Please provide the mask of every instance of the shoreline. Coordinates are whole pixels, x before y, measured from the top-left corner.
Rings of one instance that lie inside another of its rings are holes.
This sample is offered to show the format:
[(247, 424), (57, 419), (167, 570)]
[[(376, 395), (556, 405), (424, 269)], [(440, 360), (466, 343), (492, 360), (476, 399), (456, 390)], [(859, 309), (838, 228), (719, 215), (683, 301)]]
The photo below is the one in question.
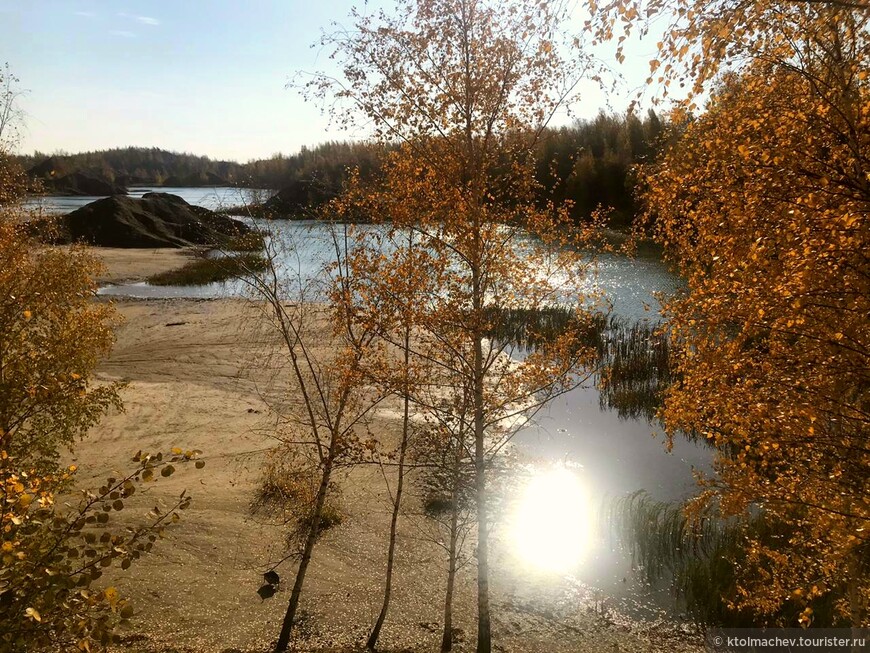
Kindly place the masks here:
[(95, 280), (99, 286), (124, 284), (140, 282), (155, 274), (172, 270), (181, 267), (186, 263), (194, 259), (194, 248), (163, 248), (145, 249), (90, 247), (88, 251), (101, 261), (104, 268)]

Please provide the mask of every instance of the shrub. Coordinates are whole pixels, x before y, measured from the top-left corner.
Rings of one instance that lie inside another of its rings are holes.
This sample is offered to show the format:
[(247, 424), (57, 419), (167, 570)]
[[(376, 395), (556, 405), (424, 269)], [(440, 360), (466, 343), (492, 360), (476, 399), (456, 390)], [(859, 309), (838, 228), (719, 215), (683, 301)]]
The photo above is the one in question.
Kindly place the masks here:
[[(281, 519), (286, 524), (290, 526), (288, 541), (292, 544), (298, 544), (310, 527), (320, 476), (316, 469), (297, 450), (282, 447), (274, 450), (268, 454), (263, 470), (263, 478), (251, 507), (254, 512), (266, 512)], [(329, 490), (321, 514), (319, 529), (321, 533), (342, 523), (343, 515), (337, 497), (338, 490), (333, 484)]]
[[(125, 502), (141, 485), (172, 474), (175, 470), (174, 464), (183, 464), (195, 459), (199, 452), (174, 450), (172, 456), (136, 454), (134, 470), (120, 478), (109, 477), (100, 489), (83, 491), (76, 508), (57, 503), (58, 494), (68, 489), (77, 470), (74, 466), (48, 474), (29, 469), (19, 460), (0, 449), (0, 626), (0, 651), (7, 653), (44, 650), (93, 650), (115, 641), (114, 628), (133, 616), (133, 607), (111, 586), (96, 591), (91, 585), (103, 575), (103, 570), (116, 564), (125, 570), (143, 554), (148, 553), (159, 538), (163, 537), (165, 525), (179, 520), (179, 511), (188, 507), (190, 499), (184, 491), (168, 509), (153, 508), (144, 523), (133, 527), (120, 527), (113, 524), (113, 515), (125, 509)], [(203, 461), (196, 461), (196, 467), (203, 467)]]
[(3, 373), (0, 377), (0, 448), (24, 464), (49, 472), (56, 466), (60, 447), (70, 446), (101, 418), (110, 407), (120, 408), (117, 384), (92, 385), (90, 377), (100, 359), (108, 353), (114, 341), (113, 328), (119, 319), (111, 305), (92, 301), (96, 288), (93, 279), (100, 267), (95, 258), (82, 248), (60, 249), (36, 247), (21, 227), (4, 220), (4, 213), (0, 218), (0, 298), (0, 352)]

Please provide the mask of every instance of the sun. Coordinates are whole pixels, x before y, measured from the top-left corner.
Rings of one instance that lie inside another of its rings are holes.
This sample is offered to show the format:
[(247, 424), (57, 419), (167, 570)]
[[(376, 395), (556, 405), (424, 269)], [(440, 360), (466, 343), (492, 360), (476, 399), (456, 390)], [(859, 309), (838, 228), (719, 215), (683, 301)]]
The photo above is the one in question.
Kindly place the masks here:
[(591, 514), (588, 494), (578, 476), (563, 466), (539, 472), (530, 480), (521, 497), (513, 519), (512, 538), (513, 547), (517, 556), (530, 566), (543, 570), (558, 573), (569, 573), (580, 564), (589, 545), (591, 530)]

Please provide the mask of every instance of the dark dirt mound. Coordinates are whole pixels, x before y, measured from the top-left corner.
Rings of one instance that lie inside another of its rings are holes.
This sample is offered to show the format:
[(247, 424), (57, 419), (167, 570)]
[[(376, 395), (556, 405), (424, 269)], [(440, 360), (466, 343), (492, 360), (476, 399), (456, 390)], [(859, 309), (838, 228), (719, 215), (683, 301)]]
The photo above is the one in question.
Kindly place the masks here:
[(83, 242), (97, 246), (139, 248), (182, 247), (193, 245), (221, 245), (233, 238), (248, 234), (252, 231), (247, 225), (204, 208), (190, 205), (180, 197), (164, 193), (147, 193), (140, 200), (122, 196), (114, 196), (93, 202), (59, 219), (58, 229), (62, 233), (54, 240), (62, 242)]
[(307, 209), (311, 209), (321, 205), (337, 195), (337, 189), (330, 188), (319, 181), (297, 180), (286, 186), (264, 204), (264, 208), (271, 217), (291, 217), (295, 216), (304, 217)]
[(64, 163), (56, 157), (49, 157), (38, 164), (27, 170), (27, 174), (32, 177), (45, 178), (54, 178), (64, 176), (68, 172)]

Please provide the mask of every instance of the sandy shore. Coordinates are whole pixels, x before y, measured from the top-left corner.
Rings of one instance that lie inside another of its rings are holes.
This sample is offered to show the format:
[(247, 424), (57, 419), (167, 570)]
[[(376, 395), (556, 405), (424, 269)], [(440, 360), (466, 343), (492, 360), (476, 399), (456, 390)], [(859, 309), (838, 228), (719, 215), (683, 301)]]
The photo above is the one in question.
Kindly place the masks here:
[(105, 267), (104, 271), (96, 280), (101, 284), (117, 284), (137, 281), (141, 281), (154, 274), (179, 267), (192, 258), (192, 250), (188, 249), (162, 248), (150, 249), (112, 248), (92, 248), (92, 252), (100, 259)]
[[(123, 651), (265, 651), (278, 634), (295, 568), (290, 560), (278, 568), (284, 582), (276, 596), (263, 602), (257, 594), (263, 572), (286, 555), (286, 527), (251, 515), (250, 504), (258, 486), (265, 452), (276, 445), (275, 418), (262, 397), (281, 383), (267, 366), (256, 364), (270, 338), (254, 326), (261, 322), (258, 305), (230, 299), (206, 301), (180, 299), (115, 302), (124, 320), (113, 355), (99, 367), (100, 380), (123, 380), (125, 412), (110, 414), (75, 450), (81, 483), (97, 483), (103, 476), (129, 467), (129, 457), (138, 450), (164, 451), (176, 446), (204, 451), (205, 469), (184, 469), (138, 494), (125, 519), (146, 512), (158, 501), (168, 502), (185, 488), (193, 497), (192, 506), (153, 552), (126, 571), (112, 570), (104, 577), (135, 602), (136, 614)], [(342, 472), (339, 481), (344, 522), (322, 536), (309, 572), (302, 608), (308, 617), (302, 628), (305, 649), (360, 644), (380, 609), (390, 505), (383, 476), (377, 467), (369, 466)], [(701, 650), (655, 627), (618, 624), (596, 612), (568, 581), (527, 574), (503, 556), (501, 569), (493, 575), (494, 635), (500, 651), (664, 651)], [(438, 650), (446, 565), (443, 551), (429, 536), (431, 528), (423, 518), (410, 515), (402, 519), (392, 608), (381, 639), (384, 650)], [(109, 269), (104, 281), (134, 280), (183, 262), (187, 254), (176, 251), (99, 250)], [(461, 573), (453, 623), (462, 631), (456, 651), (474, 650), (475, 623), (473, 568)], [(384, 442), (395, 436), (396, 422), (384, 416), (371, 426)], [(409, 513), (416, 511), (413, 495), (408, 503)]]

